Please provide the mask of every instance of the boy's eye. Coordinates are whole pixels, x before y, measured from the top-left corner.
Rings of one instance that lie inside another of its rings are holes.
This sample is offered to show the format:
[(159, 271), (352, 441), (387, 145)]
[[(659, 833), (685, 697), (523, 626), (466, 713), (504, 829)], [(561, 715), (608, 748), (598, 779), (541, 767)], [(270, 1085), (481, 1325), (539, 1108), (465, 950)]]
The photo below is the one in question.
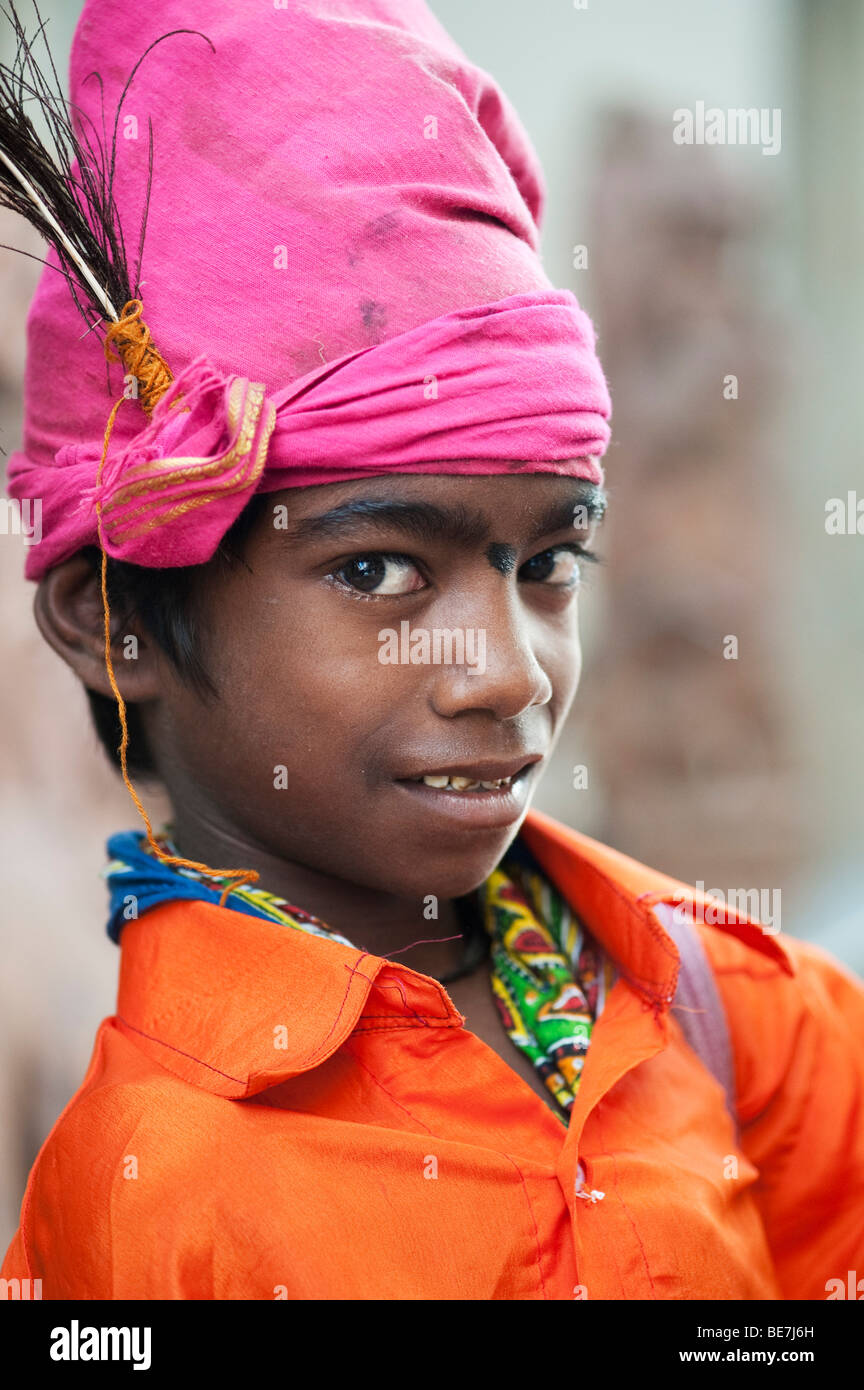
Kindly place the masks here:
[(334, 572), (336, 577), (349, 587), (359, 592), (385, 596), (406, 594), (424, 588), (426, 584), (413, 561), (405, 555), (374, 552), (354, 557)]
[(579, 556), (589, 559), (595, 558), (581, 546), (571, 543), (554, 547), (540, 553), (524, 564), (520, 570), (520, 575), (534, 582), (542, 582), (551, 586), (567, 588), (578, 586), (581, 576)]
[[(416, 563), (407, 554), (387, 552), (366, 552), (351, 558), (330, 575), (355, 593), (378, 597), (399, 596), (419, 591), (428, 586)], [(565, 589), (578, 587), (581, 579), (579, 559), (596, 560), (596, 556), (578, 543), (566, 543), (547, 549), (526, 562), (519, 570), (520, 579)]]

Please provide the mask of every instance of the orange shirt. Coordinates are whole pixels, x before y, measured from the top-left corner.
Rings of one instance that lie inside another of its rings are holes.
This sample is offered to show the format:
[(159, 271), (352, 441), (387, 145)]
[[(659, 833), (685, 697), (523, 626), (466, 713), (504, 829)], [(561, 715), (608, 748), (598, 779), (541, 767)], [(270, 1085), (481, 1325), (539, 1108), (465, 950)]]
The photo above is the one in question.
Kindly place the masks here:
[(652, 902), (699, 893), (533, 811), (521, 830), (529, 847), (622, 971), (596, 1024), (568, 1129), (494, 1051), (469, 1031), (440, 983), (409, 968), (296, 930), (199, 901), (162, 904), (123, 927), (117, 1014), (101, 1023), (85, 1080), (52, 1129), (31, 1171), (17, 1231), (1, 1268), (4, 1279), (42, 1278), (42, 1298), (121, 1299), (826, 1299), (826, 1282), (864, 1268), (864, 987), (816, 946), (764, 932), (745, 916), (721, 926), (698, 926), (726, 1009), (734, 1048), (740, 1139), (737, 1143), (720, 1086), (690, 1050), (668, 1005), (677, 981), (678, 951), (651, 912)]

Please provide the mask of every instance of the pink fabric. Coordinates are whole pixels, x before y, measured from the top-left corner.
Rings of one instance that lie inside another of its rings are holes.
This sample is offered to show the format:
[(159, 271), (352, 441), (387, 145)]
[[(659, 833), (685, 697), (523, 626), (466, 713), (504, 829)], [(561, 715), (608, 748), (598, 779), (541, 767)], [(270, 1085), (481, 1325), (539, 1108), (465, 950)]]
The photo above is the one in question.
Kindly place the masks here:
[[(78, 24), (70, 65), (71, 100), (101, 129), (98, 70), (112, 114), (129, 71), (151, 41), (175, 27), (204, 31), (167, 38), (143, 60), (121, 109), (114, 186), (128, 248), (135, 247), (146, 182), (148, 118), (154, 132), (154, 178), (141, 276), (143, 317), (177, 379), (149, 422), (134, 400), (119, 410), (102, 480), (106, 549), (115, 557), (150, 566), (195, 564), (207, 560), (252, 493), (396, 472), (499, 473), (523, 461), (526, 471), (557, 472), (601, 481), (612, 404), (596, 353), (594, 328), (570, 291), (553, 289), (537, 256), (544, 191), (541, 169), (517, 115), (491, 78), (468, 61), (421, 0), (288, 0), (283, 9), (257, 0), (152, 0), (144, 12), (122, 0), (88, 0)], [(27, 574), (33, 579), (96, 538), (96, 475), (110, 405), (123, 393), (122, 367), (105, 364), (96, 332), (87, 335), (52, 253), (30, 310), (23, 450), (9, 460), (9, 493), (42, 500), (42, 541), (28, 549)], [(228, 418), (232, 399), (243, 415), (245, 432)]]

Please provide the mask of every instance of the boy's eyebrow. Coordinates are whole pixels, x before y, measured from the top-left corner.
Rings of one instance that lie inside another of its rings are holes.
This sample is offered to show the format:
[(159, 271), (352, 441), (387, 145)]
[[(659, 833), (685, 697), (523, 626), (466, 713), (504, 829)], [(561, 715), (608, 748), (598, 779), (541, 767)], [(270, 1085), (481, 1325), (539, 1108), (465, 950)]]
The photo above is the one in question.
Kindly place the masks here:
[[(484, 512), (458, 504), (446, 507), (435, 503), (385, 498), (357, 498), (336, 506), (323, 514), (298, 519), (282, 530), (282, 535), (293, 541), (316, 539), (367, 528), (371, 525), (387, 525), (421, 542), (448, 541), (476, 547), (491, 538), (491, 521)], [(606, 495), (592, 484), (575, 489), (571, 498), (558, 500), (539, 517), (528, 538), (529, 543), (540, 536), (572, 526), (576, 505), (584, 506), (589, 523), (601, 520), (606, 510)]]

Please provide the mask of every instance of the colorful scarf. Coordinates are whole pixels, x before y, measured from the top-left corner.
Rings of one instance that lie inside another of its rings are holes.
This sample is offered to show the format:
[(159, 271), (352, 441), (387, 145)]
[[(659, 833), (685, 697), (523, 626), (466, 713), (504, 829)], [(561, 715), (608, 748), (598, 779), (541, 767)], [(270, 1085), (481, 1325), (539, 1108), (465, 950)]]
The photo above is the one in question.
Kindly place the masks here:
[[(577, 1094), (594, 1023), (600, 1014), (616, 974), (612, 962), (608, 960), (525, 846), (518, 838), (475, 895), (491, 945), (491, 985), (504, 1027), (513, 1044), (529, 1058), (559, 1106), (564, 1124)], [(124, 923), (160, 903), (178, 899), (218, 902), (229, 881), (163, 863), (147, 849), (146, 838), (136, 832), (123, 832), (108, 839), (109, 864), (103, 873), (110, 891), (109, 937), (117, 944)], [(355, 944), (306, 911), (276, 895), (256, 887), (231, 888), (226, 901), (230, 908), (356, 948)], [(178, 853), (167, 831), (155, 839), (168, 854)]]
[(593, 1026), (602, 1010), (615, 976), (614, 967), (519, 840), (480, 888), (485, 925), (492, 942), (492, 987), (505, 1030), (516, 1046), (528, 1057), (562, 1110), (568, 1115), (578, 1091)]
[[(107, 845), (110, 860), (102, 875), (109, 884), (110, 910), (107, 933), (117, 945), (123, 925), (161, 903), (172, 900), (204, 900), (218, 905), (229, 880), (164, 863), (148, 850), (146, 836), (135, 831), (118, 833), (109, 839)], [(336, 941), (353, 948), (353, 943), (301, 908), (274, 894), (253, 886), (243, 886), (231, 890), (227, 900), (233, 910), (274, 921), (293, 928)], [(153, 837), (167, 854), (178, 856), (178, 851), (167, 831)]]

